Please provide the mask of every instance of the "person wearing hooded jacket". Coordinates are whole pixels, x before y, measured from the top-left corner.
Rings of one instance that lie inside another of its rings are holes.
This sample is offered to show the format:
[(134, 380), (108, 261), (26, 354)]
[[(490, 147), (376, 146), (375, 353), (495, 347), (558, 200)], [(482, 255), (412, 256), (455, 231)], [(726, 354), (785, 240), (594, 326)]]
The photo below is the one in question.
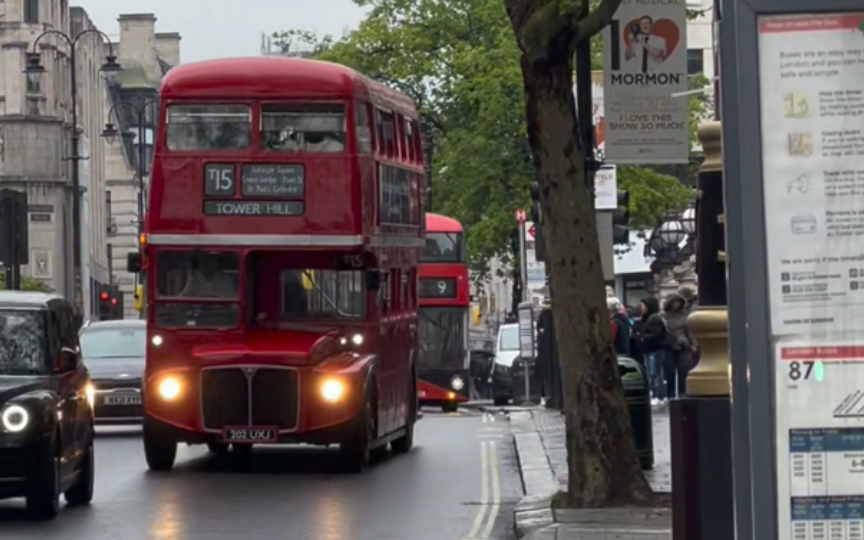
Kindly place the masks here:
[(664, 342), (664, 367), (668, 398), (679, 397), (686, 393), (686, 380), (691, 364), (691, 358), (697, 349), (697, 343), (691, 332), (688, 321), (687, 301), (681, 294), (673, 293), (666, 298), (664, 305), (663, 321), (665, 322), (666, 338)]
[(615, 353), (620, 356), (631, 356), (631, 349), (630, 345), (631, 333), (631, 327), (626, 314), (622, 313), (623, 306), (620, 300), (615, 297), (608, 297), (607, 302), (611, 325), (614, 330), (612, 333)]
[(647, 296), (641, 300), (640, 306), (641, 310), (640, 316), (635, 325), (635, 332), (643, 355), (649, 389), (652, 397), (652, 403), (656, 404), (666, 399), (667, 391), (665, 380), (665, 372), (663, 368), (663, 353), (665, 338), (665, 325), (661, 317), (659, 302), (654, 296)]

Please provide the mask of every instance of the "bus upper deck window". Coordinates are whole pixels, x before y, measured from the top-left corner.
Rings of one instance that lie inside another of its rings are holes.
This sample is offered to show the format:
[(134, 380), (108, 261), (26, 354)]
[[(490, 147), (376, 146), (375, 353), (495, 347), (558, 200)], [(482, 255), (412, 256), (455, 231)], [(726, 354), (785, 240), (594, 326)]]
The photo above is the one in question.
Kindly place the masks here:
[(261, 140), (265, 148), (276, 151), (324, 153), (344, 152), (346, 147), (346, 126), (345, 109), (342, 104), (325, 103), (309, 104), (270, 103), (262, 105), (261, 114)]
[(251, 128), (251, 109), (248, 105), (206, 104), (177, 104), (168, 107), (166, 127), (166, 144), (170, 150), (210, 150), (243, 149), (249, 147)]

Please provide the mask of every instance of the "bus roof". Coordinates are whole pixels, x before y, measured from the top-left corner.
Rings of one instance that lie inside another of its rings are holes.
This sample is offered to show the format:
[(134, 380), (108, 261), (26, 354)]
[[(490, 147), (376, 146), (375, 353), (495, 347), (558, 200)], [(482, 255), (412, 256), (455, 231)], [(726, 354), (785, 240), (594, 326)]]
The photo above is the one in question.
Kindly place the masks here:
[(426, 232), (433, 232), (456, 233), (461, 233), (463, 229), (460, 223), (456, 220), (452, 218), (438, 214), (430, 213), (426, 213), (425, 222)]
[(418, 117), (415, 107), (410, 98), (345, 66), (333, 63), (306, 59), (271, 56), (218, 59), (178, 65), (170, 70), (164, 77), (160, 86), (160, 98), (165, 99), (204, 99), (208, 100), (243, 99), (277, 99), (294, 98), (303, 99), (364, 98), (383, 108), (396, 111), (411, 119)]

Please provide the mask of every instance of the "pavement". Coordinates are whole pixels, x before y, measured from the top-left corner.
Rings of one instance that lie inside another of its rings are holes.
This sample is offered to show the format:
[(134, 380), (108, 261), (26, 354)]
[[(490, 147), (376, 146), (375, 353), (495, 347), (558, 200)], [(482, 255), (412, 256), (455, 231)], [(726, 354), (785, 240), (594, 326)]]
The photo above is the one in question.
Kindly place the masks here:
[[(515, 532), (517, 537), (531, 540), (671, 540), (671, 508), (662, 508), (559, 509), (551, 507), (554, 494), (566, 490), (568, 472), (564, 418), (563, 414), (540, 407), (528, 410), (510, 410), (509, 415), (523, 482), (525, 495), (514, 511)], [(653, 412), (655, 467), (644, 473), (656, 494), (671, 494), (671, 466), (669, 442), (669, 420), (667, 407), (654, 407)]]
[(214, 456), (201, 446), (179, 447), (177, 467), (167, 474), (146, 471), (139, 427), (97, 427), (96, 456), (97, 479), (93, 505), (82, 508), (63, 508), (56, 519), (42, 524), (28, 520), (22, 499), (0, 500), (0, 538), (14, 540), (271, 540), (277, 538), (299, 540), (515, 540), (512, 524), (513, 510), (523, 494), (508, 417), (471, 410), (445, 414), (430, 408), (416, 427), (414, 449), (404, 456), (388, 455), (362, 475), (349, 475), (339, 472), (335, 448), (287, 446), (256, 447), (248, 461), (234, 455)]

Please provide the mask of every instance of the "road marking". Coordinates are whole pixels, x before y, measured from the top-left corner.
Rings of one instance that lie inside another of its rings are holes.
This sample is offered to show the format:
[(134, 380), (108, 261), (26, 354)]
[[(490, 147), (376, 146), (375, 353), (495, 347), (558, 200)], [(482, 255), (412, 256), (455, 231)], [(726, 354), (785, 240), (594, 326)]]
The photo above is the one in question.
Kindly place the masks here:
[[(500, 480), (498, 466), (498, 455), (496, 443), (491, 441), (481, 441), (481, 493), (478, 510), (469, 534), (463, 540), (485, 540), (489, 539), (493, 531), (501, 503)], [(487, 507), (490, 511), (487, 515)]]
[(481, 538), (488, 538), (492, 535), (493, 528), (499, 512), (501, 499), (500, 496), (500, 489), (497, 446), (494, 442), (490, 442), (490, 457), (489, 464), (491, 476), (491, 500), (492, 504), (487, 523)]
[(486, 507), (489, 500), (488, 485), (488, 448), (489, 442), (483, 440), (480, 444), (481, 448), (481, 493), (478, 511), (471, 529), (467, 536), (471, 539), (475, 539), (483, 523), (486, 511)]

